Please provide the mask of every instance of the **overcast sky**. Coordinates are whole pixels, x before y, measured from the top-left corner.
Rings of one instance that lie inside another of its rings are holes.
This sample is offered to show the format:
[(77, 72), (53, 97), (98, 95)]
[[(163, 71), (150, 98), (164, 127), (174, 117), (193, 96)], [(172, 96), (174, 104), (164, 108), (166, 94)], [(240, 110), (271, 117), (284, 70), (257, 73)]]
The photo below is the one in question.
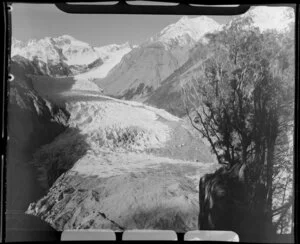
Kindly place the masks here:
[[(138, 44), (160, 31), (166, 26), (177, 21), (182, 16), (176, 15), (154, 15), (129, 15), (75, 14), (68, 14), (61, 11), (53, 4), (18, 4), (13, 4), (12, 23), (12, 33), (15, 38), (22, 41), (26, 41), (33, 38), (38, 39), (45, 37), (54, 37), (66, 34), (70, 35), (78, 39), (86, 42), (94, 46), (101, 46), (114, 43), (120, 44), (128, 41), (133, 44)], [(220, 23), (225, 23), (232, 17), (228, 16), (210, 16)]]

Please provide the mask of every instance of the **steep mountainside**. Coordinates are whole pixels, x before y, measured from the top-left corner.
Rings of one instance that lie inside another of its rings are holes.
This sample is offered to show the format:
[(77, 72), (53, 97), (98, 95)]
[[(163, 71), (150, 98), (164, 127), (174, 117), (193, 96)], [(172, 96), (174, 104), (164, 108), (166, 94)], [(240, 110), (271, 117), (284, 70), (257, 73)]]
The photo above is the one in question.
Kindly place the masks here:
[[(145, 101), (148, 104), (165, 110), (177, 116), (181, 117), (185, 115), (185, 109), (183, 105), (183, 100), (181, 90), (183, 84), (199, 77), (200, 73), (200, 67), (202, 63), (209, 54), (205, 47), (205, 43), (198, 42), (197, 44), (190, 52), (188, 61), (184, 63), (181, 67), (176, 70), (164, 80), (163, 80), (158, 88), (149, 94)], [(253, 25), (261, 29), (261, 31), (276, 30), (280, 32), (288, 31), (294, 19), (293, 9), (288, 7), (284, 8), (268, 7), (256, 7), (240, 17), (244, 18), (250, 15), (253, 16)]]
[(160, 108), (164, 109), (169, 112), (179, 117), (183, 117), (187, 114), (183, 102), (182, 93), (182, 89), (183, 85), (192, 80), (198, 78), (200, 70), (200, 66), (207, 55), (207, 50), (203, 44), (198, 43), (198, 45), (192, 49), (191, 54), (189, 59), (186, 63), (176, 70), (169, 76), (161, 82), (161, 86), (151, 93), (144, 102), (147, 104)]
[[(25, 211), (29, 203), (36, 200), (45, 194), (45, 189), (42, 189), (37, 181), (38, 173), (36, 169), (29, 163), (32, 159), (32, 154), (41, 146), (50, 142), (66, 129), (66, 125), (69, 115), (64, 109), (54, 105), (39, 96), (33, 88), (32, 82), (25, 72), (32, 74), (37, 73), (30, 65), (30, 61), (29, 67), (26, 61), (21, 65), (16, 62), (12, 62), (11, 67), (11, 71), (14, 75), (15, 79), (8, 84), (9, 88), (8, 119), (7, 129), (8, 131), (7, 154), (7, 185), (6, 218), (6, 240), (18, 240), (23, 237), (22, 241), (27, 240), (33, 240), (32, 234), (38, 229), (41, 231), (48, 231), (44, 238), (51, 240), (56, 238), (55, 234), (51, 235), (51, 228), (40, 220), (31, 216), (25, 215)], [(19, 234), (22, 229), (24, 234)]]
[(163, 44), (166, 49), (171, 51), (178, 61), (180, 66), (186, 62), (189, 57), (189, 50), (199, 41), (205, 42), (204, 34), (219, 31), (223, 26), (211, 18), (204, 16), (197, 17), (191, 18), (184, 15), (179, 21), (164, 28), (161, 32), (150, 38), (149, 42), (159, 42)]
[(165, 28), (159, 33), (123, 57), (120, 63), (111, 70), (107, 77), (95, 81), (104, 91), (104, 93), (126, 99), (143, 100), (154, 90), (160, 86), (161, 82), (187, 61), (190, 55), (189, 51), (193, 48), (198, 41), (205, 42), (204, 35), (209, 32), (213, 32), (220, 29), (222, 25), (207, 17), (198, 17), (194, 18), (182, 17), (179, 21)]
[(129, 100), (137, 97), (142, 97), (160, 86), (160, 81), (166, 78), (174, 70), (179, 67), (178, 60), (174, 57), (170, 51), (166, 50), (161, 43), (155, 43), (153, 44), (136, 48), (122, 58), (121, 62), (111, 70), (107, 77), (100, 81), (101, 82), (95, 81), (103, 89), (105, 94), (116, 96)]
[[(24, 73), (31, 71), (27, 66), (20, 66), (19, 63), (13, 61), (11, 65), (11, 71), (14, 75), (14, 80), (9, 83), (8, 126), (9, 138), (9, 142), (18, 145), (19, 143), (25, 147), (21, 149), (30, 154), (38, 147), (52, 139), (65, 128), (69, 115), (63, 107), (58, 107), (39, 95), (34, 88), (30, 77), (33, 73)], [(36, 133), (39, 135), (42, 133), (43, 136), (37, 136)]]

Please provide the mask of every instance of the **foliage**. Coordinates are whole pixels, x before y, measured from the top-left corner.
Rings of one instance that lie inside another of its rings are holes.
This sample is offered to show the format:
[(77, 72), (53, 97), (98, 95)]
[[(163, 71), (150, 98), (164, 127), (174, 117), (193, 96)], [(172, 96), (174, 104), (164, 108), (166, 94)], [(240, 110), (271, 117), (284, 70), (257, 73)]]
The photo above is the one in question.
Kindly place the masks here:
[[(251, 201), (250, 205), (253, 211), (258, 211), (258, 208), (262, 208), (268, 221), (289, 209), (292, 203), (291, 193), (292, 165), (292, 151), (282, 150), (292, 146), (287, 142), (291, 139), (293, 124), (294, 55), (293, 42), (294, 44), (293, 29), (285, 33), (279, 33), (272, 31), (261, 33), (258, 28), (253, 26), (251, 16), (235, 19), (219, 32), (207, 35), (209, 52), (203, 60), (199, 77), (189, 82), (183, 90), (186, 110), (192, 124), (209, 142), (214, 153), (217, 157), (219, 163), (229, 168), (241, 164), (245, 164), (247, 169), (246, 182)], [(278, 201), (274, 201), (273, 196), (281, 198), (280, 206), (286, 206), (282, 210), (278, 205)], [(277, 221), (275, 227), (281, 226)], [(277, 218), (282, 221), (284, 217)], [(277, 179), (281, 174), (281, 180)]]

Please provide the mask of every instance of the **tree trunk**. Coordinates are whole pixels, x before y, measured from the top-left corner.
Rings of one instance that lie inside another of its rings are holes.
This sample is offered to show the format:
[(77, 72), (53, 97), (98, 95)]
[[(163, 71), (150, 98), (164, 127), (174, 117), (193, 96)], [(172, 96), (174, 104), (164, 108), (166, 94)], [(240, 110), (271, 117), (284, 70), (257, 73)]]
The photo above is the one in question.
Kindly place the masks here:
[(272, 191), (273, 181), (272, 183), (273, 175), (273, 171), (274, 157), (275, 145), (275, 141), (272, 140), (268, 142), (267, 151), (267, 157), (266, 178), (267, 195), (266, 204), (266, 210), (268, 214), (268, 221), (272, 221), (272, 213), (271, 215), (272, 210), (273, 190)]

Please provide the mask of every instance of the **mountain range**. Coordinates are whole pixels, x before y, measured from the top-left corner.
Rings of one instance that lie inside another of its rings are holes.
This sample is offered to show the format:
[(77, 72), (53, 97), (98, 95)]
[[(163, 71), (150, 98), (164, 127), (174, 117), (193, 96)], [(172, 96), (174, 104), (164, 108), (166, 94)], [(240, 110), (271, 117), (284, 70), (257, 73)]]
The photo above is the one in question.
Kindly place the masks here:
[[(94, 47), (73, 37), (66, 35), (22, 42), (12, 38), (11, 71), (16, 78), (10, 82), (9, 128), (8, 157), (10, 161), (22, 166), (17, 178), (14, 164), (9, 165), (8, 172), (17, 188), (22, 184), (22, 193), (26, 198), (26, 210), (23, 206), (18, 206), (28, 214), (39, 217), (57, 230), (89, 228), (110, 228), (115, 230), (134, 229), (171, 229), (181, 232), (197, 229), (199, 207), (198, 202), (198, 186), (200, 177), (204, 174), (213, 172), (217, 168), (216, 161), (207, 144), (193, 128), (185, 116), (181, 100), (181, 86), (190, 79), (197, 77), (198, 68), (207, 54), (205, 47), (207, 41), (205, 35), (222, 29), (223, 25), (208, 17), (183, 17), (137, 46), (128, 43)], [(293, 19), (292, 10), (288, 8), (257, 7), (242, 16), (253, 15), (254, 24), (263, 31), (273, 28), (279, 31), (286, 31)], [(9, 203), (15, 204), (19, 197), (12, 187), (10, 191)], [(39, 196), (35, 192), (37, 181), (46, 192), (39, 190)], [(34, 165), (36, 172), (28, 167)]]
[(32, 66), (36, 68), (37, 72), (41, 74), (57, 77), (68, 76), (72, 76), (90, 71), (100, 66), (103, 66), (105, 61), (106, 66), (110, 67), (112, 63), (119, 62), (118, 56), (121, 56), (130, 51), (132, 48), (128, 43), (121, 45), (114, 44), (98, 48), (93, 47), (86, 43), (78, 40), (68, 35), (64, 35), (54, 38), (46, 37), (39, 40), (32, 39), (27, 42), (22, 42), (12, 37), (12, 47), (11, 55), (13, 60), (25, 62), (25, 59), (31, 62)]
[[(27, 42), (22, 42), (12, 38), (12, 59), (22, 64), (28, 66), (38, 74), (41, 74), (58, 77), (71, 76), (81, 80), (86, 79), (91, 80), (101, 88), (105, 94), (115, 97), (128, 100), (146, 101), (148, 104), (156, 105), (157, 101), (155, 92), (161, 93), (163, 81), (170, 81), (175, 73), (181, 72), (194, 63), (196, 54), (199, 50), (199, 46), (205, 45), (206, 40), (204, 35), (220, 30), (223, 26), (211, 18), (205, 16), (195, 17), (189, 17), (185, 16), (180, 18), (177, 22), (165, 27), (165, 28), (139, 45), (132, 45), (125, 43), (120, 45), (114, 44), (101, 47), (94, 47), (84, 42), (78, 40), (68, 35), (59, 36), (54, 38), (46, 37), (40, 40), (31, 40)], [(262, 31), (273, 29), (280, 31), (286, 30), (292, 21), (293, 17), (293, 11), (291, 8), (261, 7), (257, 7), (242, 15), (245, 17), (251, 15), (254, 21), (253, 25), (259, 27)]]

